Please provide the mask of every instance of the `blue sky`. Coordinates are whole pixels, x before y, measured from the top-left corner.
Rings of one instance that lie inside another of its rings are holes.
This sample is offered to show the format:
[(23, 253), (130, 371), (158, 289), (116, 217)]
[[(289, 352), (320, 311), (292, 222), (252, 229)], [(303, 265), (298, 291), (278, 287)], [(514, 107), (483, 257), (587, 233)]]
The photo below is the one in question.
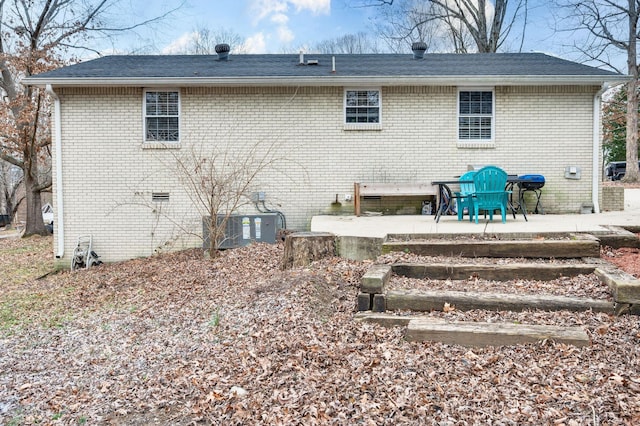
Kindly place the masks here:
[[(372, 29), (371, 19), (376, 13), (376, 8), (353, 7), (355, 0), (187, 0), (185, 5), (168, 20), (156, 27), (153, 32), (143, 31), (137, 39), (119, 39), (116, 50), (132, 52), (137, 48), (148, 49), (143, 53), (175, 53), (181, 44), (186, 42), (195, 29), (203, 27), (212, 31), (223, 28), (241, 36), (247, 40), (247, 53), (272, 53), (295, 52), (321, 41)], [(572, 60), (578, 60), (576, 55), (570, 53), (566, 46), (571, 35), (566, 33), (556, 34), (552, 29), (554, 22), (548, 1), (529, 0), (529, 23), (522, 52), (539, 51)], [(145, 18), (176, 6), (177, 0), (148, 0), (144, 3), (135, 1), (134, 15)], [(153, 46), (149, 52), (150, 41)], [(511, 50), (518, 49), (516, 44)]]
[[(172, 48), (186, 41), (191, 33), (197, 28), (204, 27), (213, 31), (222, 28), (229, 30), (245, 38), (249, 49), (247, 53), (281, 53), (285, 51), (296, 51), (317, 41), (333, 38), (345, 34), (369, 30), (369, 17), (375, 12), (370, 8), (355, 8), (347, 5), (347, 0), (187, 0), (186, 5), (173, 15), (168, 22), (159, 26), (152, 36), (157, 53), (171, 53)], [(147, 17), (166, 9), (176, 2), (150, 0), (144, 5), (136, 5), (141, 16)], [(133, 43), (143, 44), (145, 40), (139, 40)], [(130, 46), (119, 46), (124, 49)]]

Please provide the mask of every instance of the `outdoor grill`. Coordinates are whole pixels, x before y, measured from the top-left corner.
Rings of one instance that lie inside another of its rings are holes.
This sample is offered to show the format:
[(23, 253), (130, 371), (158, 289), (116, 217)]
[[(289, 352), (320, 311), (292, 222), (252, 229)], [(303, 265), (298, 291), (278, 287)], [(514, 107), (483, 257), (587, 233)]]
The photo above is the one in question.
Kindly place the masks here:
[(541, 188), (545, 185), (545, 180), (544, 176), (537, 174), (527, 174), (518, 176), (519, 198), (521, 205), (526, 212), (525, 197), (525, 193), (529, 191), (534, 193), (536, 203), (533, 212), (545, 214), (541, 202)]
[(544, 176), (537, 174), (528, 174), (519, 176), (520, 182), (517, 184), (524, 190), (538, 190), (542, 188), (545, 184), (545, 180)]

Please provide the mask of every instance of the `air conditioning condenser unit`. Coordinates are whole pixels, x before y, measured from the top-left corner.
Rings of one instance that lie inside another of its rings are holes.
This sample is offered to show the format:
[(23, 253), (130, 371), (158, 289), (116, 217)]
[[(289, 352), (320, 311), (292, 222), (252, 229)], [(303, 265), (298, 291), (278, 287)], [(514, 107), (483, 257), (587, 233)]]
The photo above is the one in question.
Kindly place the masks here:
[[(224, 237), (218, 248), (223, 249), (233, 248), (245, 246), (253, 242), (264, 242), (272, 244), (276, 242), (277, 226), (277, 214), (273, 213), (264, 213), (257, 215), (250, 215), (234, 214), (229, 216), (225, 228)], [(203, 217), (203, 248), (209, 248), (209, 227), (208, 225), (209, 217)], [(217, 218), (219, 225), (224, 219), (225, 215), (218, 215)]]

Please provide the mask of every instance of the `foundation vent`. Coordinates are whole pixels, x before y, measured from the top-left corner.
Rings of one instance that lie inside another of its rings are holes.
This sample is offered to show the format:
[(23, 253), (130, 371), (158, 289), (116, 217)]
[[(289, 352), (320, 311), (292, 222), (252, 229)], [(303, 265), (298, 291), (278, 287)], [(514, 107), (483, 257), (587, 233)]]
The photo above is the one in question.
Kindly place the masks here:
[(168, 202), (171, 195), (167, 192), (155, 192), (153, 193), (152, 194), (152, 202)]

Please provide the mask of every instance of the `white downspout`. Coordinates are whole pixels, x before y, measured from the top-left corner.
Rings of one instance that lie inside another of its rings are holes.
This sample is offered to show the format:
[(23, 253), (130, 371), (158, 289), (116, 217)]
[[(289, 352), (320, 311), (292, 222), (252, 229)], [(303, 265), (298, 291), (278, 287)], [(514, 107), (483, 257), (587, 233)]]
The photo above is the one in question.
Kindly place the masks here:
[(55, 220), (57, 245), (55, 257), (59, 259), (64, 257), (64, 224), (63, 215), (64, 211), (63, 190), (62, 157), (62, 142), (61, 115), (60, 100), (50, 84), (46, 84), (46, 92), (51, 96), (54, 101), (54, 116), (55, 142), (56, 188), (56, 218)]
[(601, 123), (600, 109), (601, 101), (601, 95), (611, 87), (608, 83), (603, 83), (601, 89), (594, 95), (593, 102), (593, 135), (592, 158), (592, 200), (594, 211), (594, 213), (600, 213), (599, 200), (599, 189), (602, 172), (600, 162), (600, 145)]

